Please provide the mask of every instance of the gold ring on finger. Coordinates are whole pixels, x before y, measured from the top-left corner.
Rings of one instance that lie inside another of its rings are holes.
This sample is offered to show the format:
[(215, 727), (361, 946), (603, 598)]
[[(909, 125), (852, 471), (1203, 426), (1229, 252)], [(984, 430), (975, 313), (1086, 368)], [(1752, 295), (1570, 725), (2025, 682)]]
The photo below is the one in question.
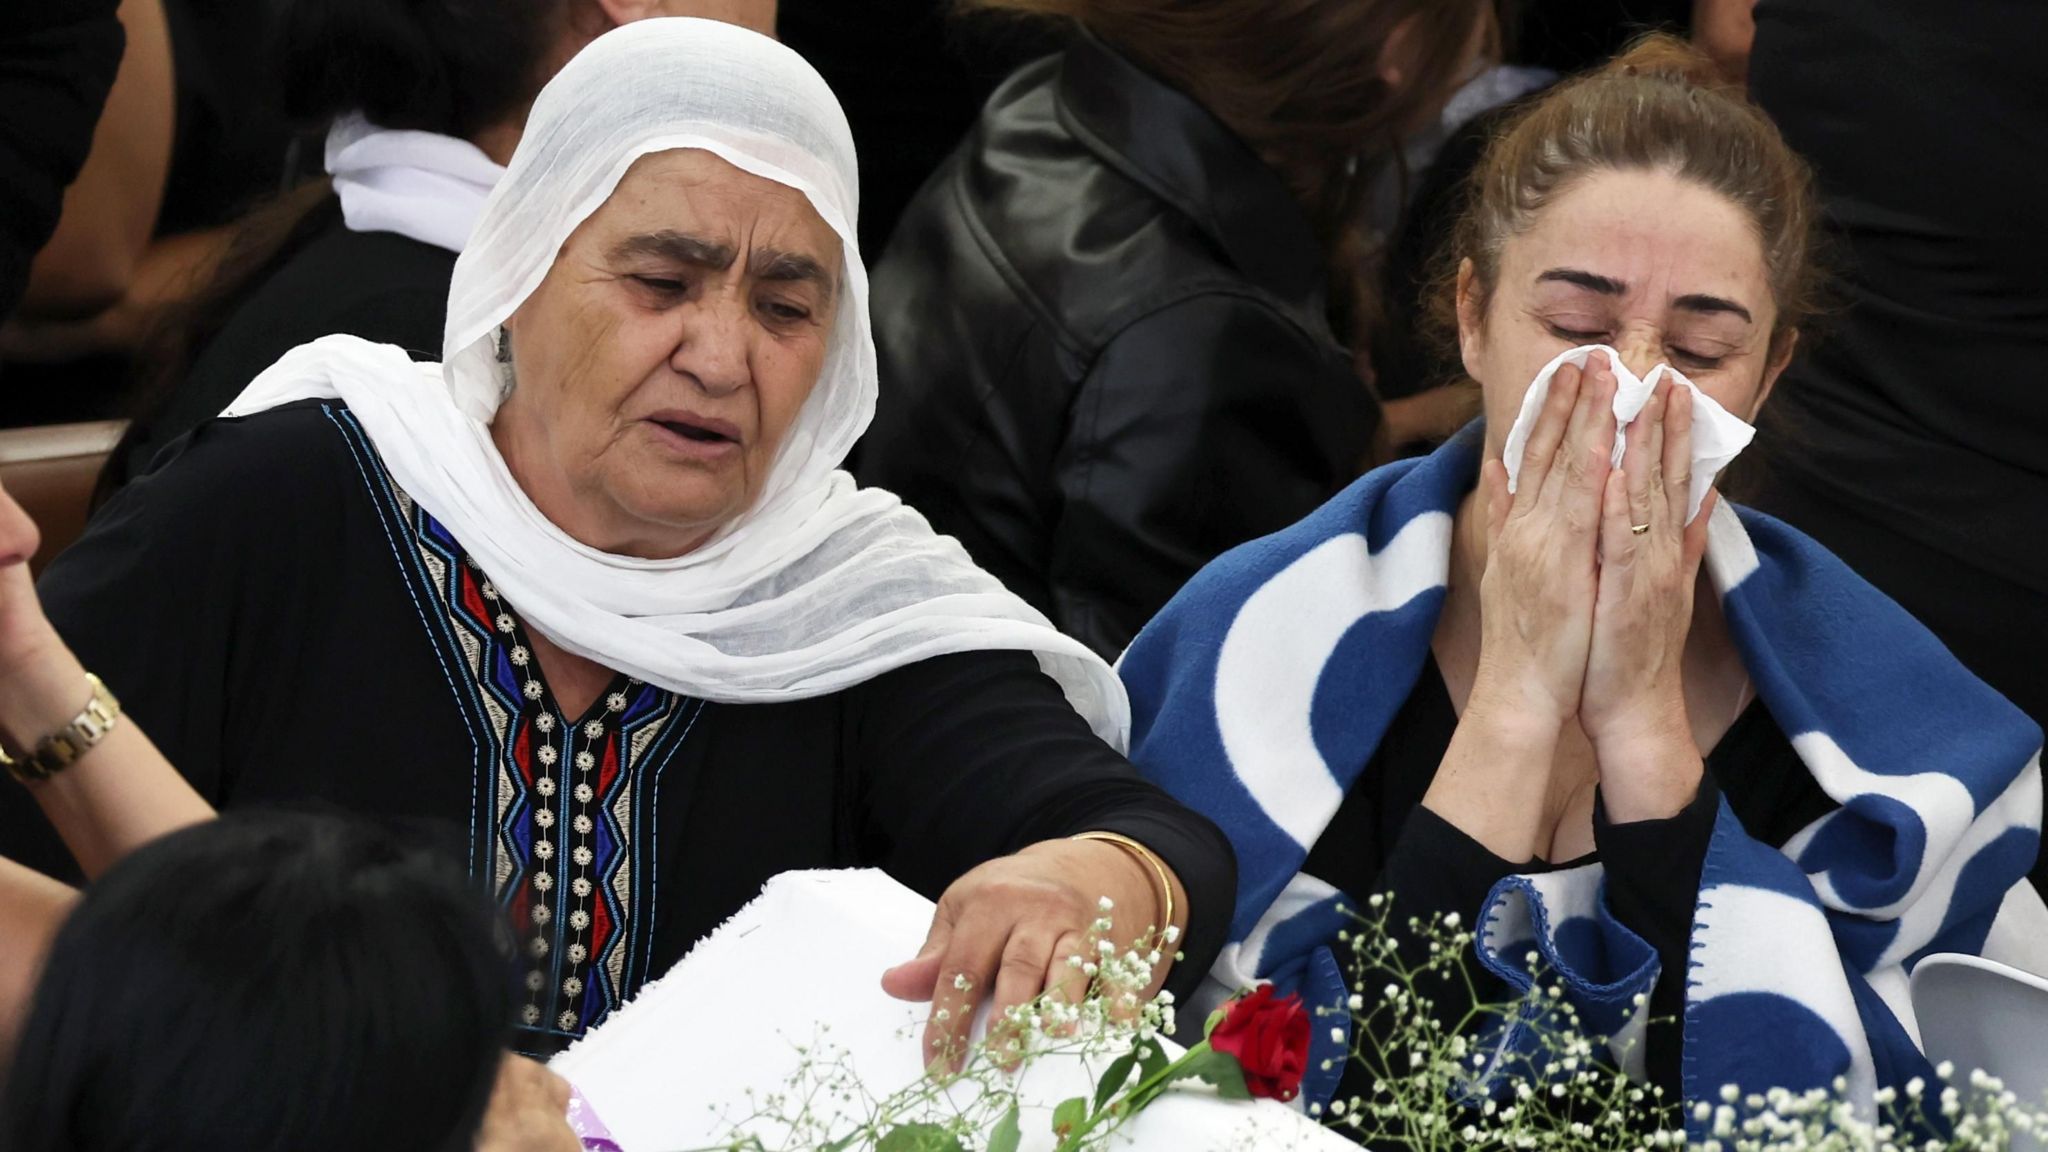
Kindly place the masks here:
[(1639, 525), (1632, 525), (1630, 529), (1632, 535), (1639, 536), (1645, 534), (1649, 531), (1651, 526), (1647, 524), (1641, 524)]

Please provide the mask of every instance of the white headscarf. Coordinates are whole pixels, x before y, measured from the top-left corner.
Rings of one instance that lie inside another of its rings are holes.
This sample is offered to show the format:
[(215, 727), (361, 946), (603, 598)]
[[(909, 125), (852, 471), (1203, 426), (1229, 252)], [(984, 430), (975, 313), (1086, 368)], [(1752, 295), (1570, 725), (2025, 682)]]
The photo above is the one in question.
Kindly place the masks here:
[[(974, 565), (963, 549), (886, 491), (860, 489), (838, 466), (871, 419), (878, 387), (865, 275), (856, 240), (857, 166), (850, 128), (826, 83), (799, 55), (769, 38), (719, 22), (669, 17), (632, 23), (596, 39), (544, 89), (533, 108), (524, 137), (454, 270), (442, 365), (415, 365), (397, 348), (334, 335), (294, 350), (256, 379), (223, 415), (242, 416), (308, 397), (338, 397), (350, 406), (397, 483), (454, 534), (532, 626), (566, 649), (679, 693), (726, 703), (770, 702), (829, 694), (930, 656), (973, 650), (1030, 650), (1096, 732), (1119, 750), (1125, 746), (1130, 712), (1122, 686), (1108, 665)], [(800, 190), (842, 241), (844, 296), (820, 379), (788, 432), (755, 506), (698, 550), (671, 560), (648, 560), (603, 553), (572, 538), (543, 515), (513, 479), (488, 430), (502, 397), (493, 334), (545, 277), (568, 235), (606, 200), (635, 159), (652, 152), (705, 149), (747, 172)]]

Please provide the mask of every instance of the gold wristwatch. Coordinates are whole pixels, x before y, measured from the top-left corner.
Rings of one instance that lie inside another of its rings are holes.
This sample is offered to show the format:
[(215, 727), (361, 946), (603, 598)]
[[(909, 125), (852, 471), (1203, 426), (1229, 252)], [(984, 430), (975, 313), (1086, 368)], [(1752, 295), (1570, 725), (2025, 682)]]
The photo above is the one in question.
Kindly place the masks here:
[(93, 694), (83, 709), (70, 723), (42, 741), (32, 753), (16, 758), (0, 745), (0, 765), (19, 781), (27, 785), (45, 781), (67, 768), (104, 739), (114, 726), (120, 713), (120, 703), (97, 676), (87, 672), (86, 677)]

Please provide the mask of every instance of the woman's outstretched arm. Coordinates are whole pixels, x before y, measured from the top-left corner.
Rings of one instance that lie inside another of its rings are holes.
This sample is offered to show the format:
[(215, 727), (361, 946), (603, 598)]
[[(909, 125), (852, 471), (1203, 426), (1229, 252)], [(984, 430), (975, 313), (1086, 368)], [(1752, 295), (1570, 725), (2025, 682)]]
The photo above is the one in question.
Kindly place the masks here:
[[(170, 830), (212, 817), (212, 809), (183, 781), (135, 724), (117, 721), (106, 737), (62, 773), (29, 788), (89, 876), (96, 876), (133, 848)], [(92, 695), (84, 670), (44, 616), (26, 565), (40, 541), (36, 527), (19, 505), (0, 487), (0, 748), (19, 760), (46, 738), (71, 723)], [(0, 1063), (13, 1049), (46, 951), (77, 896), (69, 887), (10, 860), (0, 859)]]
[[(214, 811), (170, 765), (136, 724), (119, 718), (103, 740), (51, 779), (28, 786), (88, 877), (95, 877), (133, 849), (165, 833), (211, 817)], [(0, 488), (0, 747), (15, 759), (33, 751), (42, 740), (73, 722), (93, 695), (85, 670), (45, 617), (26, 566), (38, 542), (37, 529), (14, 500)]]
[(18, 864), (0, 857), (0, 1065), (5, 1065), (23, 1025), (44, 956), (77, 895), (73, 889)]

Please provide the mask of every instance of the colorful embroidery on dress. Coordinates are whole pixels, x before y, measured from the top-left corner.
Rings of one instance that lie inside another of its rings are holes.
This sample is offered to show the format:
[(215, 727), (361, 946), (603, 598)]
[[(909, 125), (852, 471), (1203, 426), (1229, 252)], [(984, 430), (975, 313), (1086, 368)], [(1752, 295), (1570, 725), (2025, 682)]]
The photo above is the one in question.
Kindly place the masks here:
[[(645, 983), (654, 917), (648, 905), (654, 871), (653, 784), (680, 747), (702, 703), (623, 676), (616, 677), (585, 714), (572, 720), (561, 711), (540, 672), (522, 621), (452, 535), (385, 475), (372, 487), (380, 508), (403, 528), (401, 565), (479, 750), (474, 777), (470, 867), (489, 878), (525, 970), (521, 1049), (537, 1055), (556, 1052), (600, 1022)], [(354, 438), (361, 435), (345, 413), (341, 417)]]

